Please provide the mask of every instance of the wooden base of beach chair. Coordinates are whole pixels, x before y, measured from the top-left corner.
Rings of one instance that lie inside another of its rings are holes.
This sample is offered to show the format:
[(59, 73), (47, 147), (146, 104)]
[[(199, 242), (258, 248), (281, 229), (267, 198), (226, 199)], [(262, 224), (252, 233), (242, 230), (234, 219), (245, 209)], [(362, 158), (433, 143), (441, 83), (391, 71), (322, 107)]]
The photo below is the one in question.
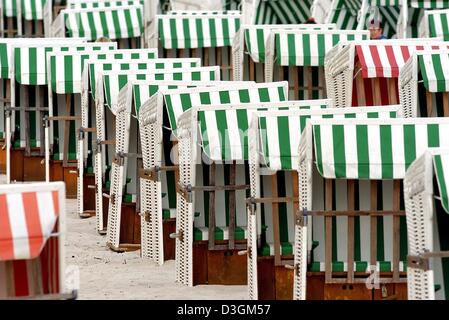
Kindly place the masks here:
[[(136, 211), (136, 203), (122, 203), (121, 210), (120, 237), (120, 243), (118, 247), (114, 246), (107, 242), (107, 247), (116, 252), (123, 252), (139, 250), (141, 246), (141, 219), (140, 215)], [(107, 222), (107, 213), (109, 205), (109, 201), (105, 201), (103, 205), (106, 210), (106, 214), (104, 211), (104, 216), (106, 220), (103, 225), (106, 226)]]
[[(6, 142), (3, 138), (1, 141), (0, 139), (0, 174), (6, 174)], [(2, 147), (5, 146), (5, 148)]]
[(71, 199), (76, 199), (77, 195), (77, 172), (76, 167), (72, 166), (68, 167), (63, 167), (63, 160), (51, 160), (50, 163), (50, 181), (64, 181), (66, 185), (66, 198)]
[[(309, 272), (307, 276), (307, 300), (407, 300), (407, 283), (395, 283), (380, 285), (378, 289), (368, 289), (363, 279), (367, 279), (365, 275), (361, 275), (362, 282), (349, 284), (345, 283), (339, 284), (335, 283), (331, 284), (325, 284), (325, 277), (324, 273), (318, 272)], [(346, 278), (346, 273), (342, 273), (342, 278)], [(388, 274), (381, 274), (386, 276)]]
[(45, 181), (45, 160), (43, 156), (24, 156), (24, 158), (23, 165), (24, 163), (23, 172), (23, 181)]
[[(247, 257), (244, 255), (239, 255), (237, 249), (233, 250), (208, 250), (208, 241), (195, 241), (193, 244), (193, 285), (207, 284), (216, 285), (247, 285)], [(229, 241), (216, 241), (217, 244), (227, 245)], [(236, 241), (236, 245), (246, 243), (246, 241)]]
[(23, 147), (18, 149), (13, 149), (12, 148), (10, 157), (11, 169), (11, 181), (24, 181), (24, 151)]
[(85, 173), (83, 176), (83, 204), (84, 212), (79, 217), (86, 218), (94, 216), (95, 216), (95, 191), (96, 193), (95, 185), (95, 175), (92, 173)]
[(164, 261), (170, 260), (174, 260), (175, 258), (175, 253), (176, 241), (175, 239), (170, 237), (170, 234), (175, 233), (176, 233), (176, 219), (167, 219), (163, 221), (163, 239), (164, 257)]
[(258, 257), (257, 265), (258, 271), (258, 300), (293, 300), (293, 282), (294, 274), (293, 270), (285, 268), (284, 266), (275, 266), (275, 261), (274, 256), (269, 256), (265, 257)]

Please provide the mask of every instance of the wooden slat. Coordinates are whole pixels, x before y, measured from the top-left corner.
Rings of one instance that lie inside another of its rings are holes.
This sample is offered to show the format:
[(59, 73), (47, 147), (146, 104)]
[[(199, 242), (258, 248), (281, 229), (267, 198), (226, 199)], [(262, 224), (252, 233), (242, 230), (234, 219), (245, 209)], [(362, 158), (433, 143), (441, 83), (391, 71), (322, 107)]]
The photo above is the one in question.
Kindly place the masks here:
[(397, 88), (396, 84), (397, 78), (388, 78), (387, 81), (388, 81), (389, 91), (389, 102), (392, 106), (393, 105), (398, 103), (397, 98), (396, 91), (397, 91), (396, 87)]
[(305, 71), (307, 78), (307, 99), (312, 99), (313, 95), (313, 82), (312, 77), (313, 67), (311, 66), (306, 66), (308, 67), (303, 67)]
[(359, 107), (360, 106), (365, 106), (366, 104), (366, 99), (365, 95), (364, 90), (365, 87), (363, 78), (361, 72), (359, 72), (356, 77), (355, 82), (356, 80), (356, 87), (355, 85), (356, 92), (352, 94), (357, 94), (357, 99)]
[[(332, 247), (333, 243), (332, 238), (332, 217), (325, 217), (325, 233), (326, 231), (325, 240), (325, 282), (327, 283), (332, 280)], [(328, 179), (325, 179), (325, 210), (332, 210), (332, 198), (333, 194), (332, 189), (332, 180)]]
[[(24, 123), (25, 133), (25, 154), (26, 156), (30, 156), (31, 152), (30, 139), (30, 116), (29, 112), (24, 112), (26, 111), (21, 110), (20, 114), (22, 115), (23, 113), (25, 119)], [(23, 104), (21, 100), (20, 106), (23, 107), (27, 106), (26, 107), (30, 106), (30, 86), (28, 85), (22, 85), (23, 100)], [(20, 128), (19, 131), (21, 131)]]
[(255, 78), (255, 64), (253, 60), (249, 58), (248, 57), (249, 71), (249, 81), (253, 81), (257, 80)]
[(228, 47), (228, 54), (229, 70), (229, 80), (232, 81), (233, 79), (233, 68), (232, 51), (232, 47)]
[[(229, 198), (229, 248), (230, 250), (234, 249), (235, 242), (235, 238), (236, 216), (236, 191), (230, 191)], [(230, 185), (235, 185), (236, 183), (236, 163), (234, 160), (233, 162), (230, 166)]]
[[(63, 165), (65, 168), (68, 164), (69, 143), (70, 129), (70, 121), (65, 119), (64, 124), (64, 139), (63, 144), (64, 142), (63, 149)], [(66, 94), (66, 116), (70, 116), (71, 114), (71, 94)]]
[(443, 114), (445, 117), (449, 117), (449, 96), (448, 92), (444, 92), (443, 94), (442, 92), (443, 106)]
[[(215, 245), (215, 227), (216, 223), (215, 214), (215, 191), (210, 191), (212, 192), (209, 192), (209, 223), (208, 227), (209, 233), (208, 247), (210, 251), (213, 249)], [(216, 166), (215, 162), (214, 162), (210, 164), (209, 172), (210, 172), (209, 183), (210, 187), (215, 185), (216, 171)]]
[[(393, 216), (393, 277), (394, 281), (399, 280), (399, 274), (400, 252), (400, 216)], [(401, 180), (394, 180), (393, 185), (393, 210), (400, 210), (401, 185)]]
[(376, 105), (378, 106), (382, 104), (381, 101), (381, 96), (380, 83), (380, 79), (378, 78), (374, 78), (373, 81), (373, 94), (374, 92), (373, 99), (374, 105)]
[[(24, 33), (26, 37), (31, 37), (33, 34), (33, 28), (32, 21), (27, 20), (28, 21), (25, 21), (24, 28), (24, 30), (25, 28)], [(21, 23), (19, 20), (18, 23)]]
[(40, 136), (39, 138), (40, 140), (40, 154), (42, 157), (45, 153), (45, 142), (44, 144), (45, 129), (43, 125), (43, 113), (40, 109), (45, 107), (45, 98), (44, 96), (45, 92), (45, 88), (41, 86), (37, 86), (36, 89), (36, 93), (37, 109), (40, 110), (36, 112), (36, 116), (38, 120)]
[(210, 60), (209, 57), (209, 48), (203, 48), (203, 62), (204, 66), (210, 66), (209, 61)]
[(427, 117), (432, 117), (433, 109), (433, 93), (431, 93), (426, 91), (426, 103), (427, 113)]
[[(377, 217), (371, 217), (370, 220), (370, 265), (377, 265)], [(378, 181), (370, 181), (370, 207), (372, 211), (377, 211), (377, 199), (378, 185)]]
[(327, 97), (327, 93), (325, 72), (324, 67), (319, 67), (319, 85), (322, 89), (322, 95), (319, 97)]
[(300, 67), (296, 66), (293, 66), (291, 71), (293, 75), (293, 86), (294, 94), (293, 96), (295, 100), (299, 100), (299, 75)]
[[(355, 235), (354, 231), (355, 223), (355, 217), (351, 216), (348, 216), (347, 233), (347, 266), (348, 264), (347, 271), (347, 279), (348, 283), (354, 283), (354, 251)], [(348, 210), (355, 210), (355, 180), (347, 180), (347, 204)]]

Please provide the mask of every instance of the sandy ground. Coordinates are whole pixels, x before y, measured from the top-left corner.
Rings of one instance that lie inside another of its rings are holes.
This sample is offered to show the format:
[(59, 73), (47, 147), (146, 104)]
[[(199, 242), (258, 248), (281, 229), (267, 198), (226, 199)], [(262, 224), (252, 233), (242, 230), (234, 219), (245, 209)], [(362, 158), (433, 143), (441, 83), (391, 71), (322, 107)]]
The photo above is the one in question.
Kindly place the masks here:
[[(205, 285), (190, 287), (183, 287), (175, 283), (175, 261), (167, 261), (163, 266), (159, 266), (147, 260), (140, 259), (138, 251), (127, 253), (115, 253), (105, 248), (105, 236), (98, 235), (95, 230), (95, 218), (83, 219), (78, 218), (76, 214), (76, 200), (67, 200), (66, 205), (67, 214), (66, 261), (66, 267), (73, 266), (78, 268), (80, 276), (78, 299), (166, 299), (170, 300), (179, 299), (247, 299), (247, 286), (227, 286)], [(4, 175), (0, 179), (0, 183), (4, 181)]]

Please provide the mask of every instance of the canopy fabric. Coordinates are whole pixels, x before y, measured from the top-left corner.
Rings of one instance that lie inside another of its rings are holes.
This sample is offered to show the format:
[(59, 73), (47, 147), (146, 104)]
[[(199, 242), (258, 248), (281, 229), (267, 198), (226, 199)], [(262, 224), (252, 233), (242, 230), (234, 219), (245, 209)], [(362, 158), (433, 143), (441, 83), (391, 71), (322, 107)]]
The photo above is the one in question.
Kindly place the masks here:
[(333, 29), (334, 25), (329, 24), (323, 25), (303, 24), (305, 25), (249, 25), (244, 27), (244, 40), (246, 45), (246, 49), (254, 62), (259, 63), (265, 63), (265, 50), (267, 41), (272, 31), (277, 29), (290, 30), (314, 30)]
[(182, 15), (158, 15), (158, 21), (159, 37), (163, 48), (168, 49), (183, 49), (231, 46), (234, 37), (240, 26), (241, 15), (233, 14), (229, 15), (225, 14), (218, 14), (216, 15), (192, 15), (188, 16)]
[(26, 20), (43, 20), (43, 12), (44, 6), (47, 0), (20, 0), (21, 2), (21, 11), (22, 17)]
[(177, 128), (177, 122), (180, 115), (187, 110), (195, 106), (224, 104), (237, 103), (279, 102), (287, 100), (287, 82), (275, 82), (273, 83), (267, 83), (256, 85), (252, 85), (247, 88), (242, 87), (241, 89), (229, 88), (222, 89), (218, 88), (198, 89), (193, 89), (184, 91), (164, 92), (163, 94), (171, 128), (174, 133)]
[(409, 0), (409, 4), (412, 8), (431, 9), (440, 9), (449, 8), (449, 0)]
[(224, 9), (227, 10), (239, 10), (240, 8), (241, 0), (226, 0), (225, 2)]
[(289, 115), (288, 113), (282, 115), (276, 114), (261, 113), (258, 118), (259, 124), (259, 132), (261, 147), (261, 152), (264, 164), (273, 170), (296, 170), (298, 162), (298, 150), (302, 132), (304, 131), (308, 119), (356, 119), (379, 118), (383, 119), (396, 118), (398, 107), (370, 107), (366, 108), (357, 108), (358, 110), (351, 108), (341, 108), (322, 110), (312, 109), (308, 111), (303, 111)]
[(295, 31), (279, 30), (273, 32), (276, 52), (276, 61), (283, 66), (323, 66), (326, 53), (336, 45), (339, 41), (367, 40), (369, 36), (366, 31), (323, 30)]
[(107, 71), (132, 70), (132, 65), (136, 64), (138, 69), (145, 70), (149, 61), (147, 60), (157, 59), (157, 53), (152, 49), (146, 49), (144, 50), (125, 50), (124, 53), (108, 54), (104, 57), (100, 57), (101, 60), (96, 60), (86, 61), (89, 74), (89, 79), (91, 90), (92, 95), (95, 99), (96, 85), (96, 77), (98, 72)]
[(180, 85), (170, 84), (164, 84), (164, 82), (159, 81), (155, 81), (152, 83), (147, 81), (143, 82), (136, 81), (132, 81), (132, 86), (134, 101), (134, 105), (136, 114), (139, 114), (140, 107), (151, 97), (155, 94), (160, 90), (166, 90), (186, 88), (190, 86), (179, 84)]
[(27, 46), (36, 45), (42, 46), (44, 44), (51, 43), (53, 46), (82, 44), (86, 40), (82, 39), (77, 39), (55, 38), (4, 38), (0, 40), (0, 78), (5, 79), (9, 79), (11, 75), (10, 73), (11, 67), (11, 63), (13, 54), (13, 50), (15, 46), (19, 46), (25, 44), (26, 42)]
[(279, 0), (277, 1), (259, 1), (256, 11), (255, 24), (297, 24), (306, 22), (311, 15), (310, 8), (314, 0)]
[(437, 179), (439, 190), (439, 194), (441, 201), (443, 207), (446, 212), (449, 213), (449, 198), (448, 194), (449, 188), (449, 154), (445, 153), (440, 154), (435, 154), (433, 157), (433, 161), (435, 173)]
[(85, 37), (93, 41), (101, 37), (106, 37), (110, 39), (117, 39), (139, 37), (143, 34), (143, 9), (141, 5), (138, 6), (128, 6), (99, 9), (63, 9), (60, 14), (63, 14), (66, 28), (70, 37)]
[(67, 4), (67, 8), (80, 9), (90, 9), (103, 8), (116, 7), (125, 6), (140, 5), (144, 5), (146, 1), (142, 0), (109, 0), (107, 1), (86, 1), (72, 2), (69, 4)]
[(428, 30), (429, 34), (426, 36), (433, 37), (442, 37), (445, 41), (449, 40), (449, 10), (439, 10), (437, 11), (432, 11), (426, 12), (427, 19), (428, 25)]
[(26, 192), (14, 191), (6, 193), (4, 189), (0, 192), (0, 261), (18, 260), (33, 259), (38, 257), (48, 239), (54, 230), (60, 211), (58, 193), (57, 191), (50, 191)]
[(417, 50), (427, 50), (445, 48), (448, 46), (440, 44), (430, 45), (396, 45), (390, 42), (384, 45), (378, 44), (356, 44), (355, 47), (356, 53), (362, 69), (362, 76), (365, 78), (373, 78), (380, 77), (391, 78), (398, 77), (400, 68), (404, 65), (413, 53)]
[(449, 53), (433, 53), (427, 52), (417, 54), (419, 70), (421, 71), (424, 87), (430, 92), (449, 92)]
[(369, 0), (369, 4), (372, 6), (398, 6), (402, 5), (402, 0)]
[[(401, 18), (400, 16), (401, 10), (401, 6), (393, 4), (396, 1), (393, 1), (390, 5), (388, 0), (382, 5), (376, 5), (379, 11), (380, 16), (380, 20), (383, 21), (383, 33), (387, 38), (391, 38), (396, 35), (397, 31), (397, 25)], [(372, 19), (372, 13), (368, 10), (363, 20), (365, 24), (362, 26), (364, 30), (367, 30)], [(378, 1), (381, 2), (385, 2), (382, 0)]]
[(2, 7), (3, 11), (2, 14), (7, 17), (16, 17), (18, 9), (17, 2), (16, 0), (1, 0), (3, 5)]
[(252, 120), (252, 116), (255, 111), (259, 111), (268, 110), (272, 111), (309, 109), (326, 108), (328, 104), (318, 104), (314, 105), (298, 107), (286, 102), (279, 106), (274, 106), (257, 108), (255, 107), (238, 108), (238, 107), (208, 110), (199, 110), (198, 117), (203, 148), (205, 153), (211, 161), (244, 160), (248, 160), (249, 145), (248, 144), (248, 131)]
[(449, 147), (449, 119), (435, 118), (425, 119), (404, 119), (376, 121), (371, 120), (349, 121), (316, 121), (312, 122), (316, 164), (319, 172), (324, 178), (361, 179), (403, 179), (408, 166), (428, 148), (433, 147)]
[(122, 72), (108, 72), (103, 75), (103, 80), (105, 96), (105, 103), (113, 109), (117, 103), (118, 95), (120, 91), (128, 82), (134, 80), (157, 81), (211, 81), (220, 80), (215, 77), (218, 67), (198, 67), (200, 68), (183, 69), (161, 70), (153, 69), (153, 71), (147, 70), (140, 73), (126, 71)]
[(18, 83), (25, 85), (47, 85), (47, 59), (50, 54), (73, 52), (75, 54), (82, 52), (98, 53), (104, 50), (112, 50), (116, 49), (116, 44), (109, 43), (105, 44), (93, 44), (95, 46), (83, 44), (68, 46), (63, 43), (61, 47), (56, 44), (49, 43), (44, 45), (40, 44), (27, 46), (14, 47), (14, 68), (15, 78)]
[(336, 2), (334, 9), (330, 13), (330, 23), (334, 23), (337, 25), (337, 29), (350, 30), (355, 30), (358, 24), (357, 15), (361, 7), (361, 0), (335, 0)]

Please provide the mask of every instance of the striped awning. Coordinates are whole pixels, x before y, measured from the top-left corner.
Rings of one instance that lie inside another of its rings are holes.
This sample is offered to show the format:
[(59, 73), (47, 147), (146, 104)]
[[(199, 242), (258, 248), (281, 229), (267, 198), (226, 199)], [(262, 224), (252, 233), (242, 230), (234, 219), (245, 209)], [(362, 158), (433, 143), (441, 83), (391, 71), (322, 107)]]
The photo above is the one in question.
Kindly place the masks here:
[(230, 15), (217, 14), (219, 15), (157, 15), (158, 22), (159, 36), (162, 47), (168, 49), (198, 48), (217, 47), (231, 46), (234, 37), (240, 26), (241, 15), (234, 14)]
[(285, 112), (271, 113), (265, 112), (258, 114), (259, 132), (261, 146), (261, 153), (264, 164), (273, 170), (293, 170), (297, 169), (299, 150), (298, 150), (302, 132), (304, 131), (308, 119), (356, 119), (379, 118), (385, 119), (392, 118), (396, 118), (399, 106), (390, 106), (386, 107), (375, 107), (347, 108), (335, 108), (320, 110), (313, 109), (305, 111), (293, 112)]
[(216, 88), (179, 90), (167, 92), (160, 92), (163, 94), (171, 128), (174, 133), (177, 128), (177, 121), (180, 115), (187, 110), (195, 106), (237, 103), (279, 102), (287, 100), (287, 92), (288, 82), (274, 82), (272, 83), (266, 83), (255, 85), (250, 84), (246, 87), (242, 85), (240, 89), (234, 88)]
[(449, 52), (439, 53), (424, 52), (417, 55), (419, 71), (420, 71), (422, 76), (424, 85), (426, 89), (430, 92), (449, 92)]
[(58, 191), (47, 188), (42, 183), (43, 191), (26, 191), (24, 186), (20, 188), (14, 187), (0, 187), (0, 261), (18, 260), (33, 259), (38, 257), (48, 239), (51, 235), (55, 228), (57, 220), (60, 214), (60, 207)]
[(182, 59), (185, 61), (180, 61), (181, 59), (156, 59), (144, 62), (137, 60), (116, 60), (113, 62), (107, 61), (109, 62), (103, 62), (96, 60), (87, 62), (87, 66), (89, 71), (89, 77), (91, 93), (94, 99), (96, 96), (96, 88), (97, 78), (105, 72), (134, 72), (143, 71), (149, 69), (155, 69), (159, 70), (170, 69), (191, 68), (200, 66), (200, 59), (194, 58)]
[(139, 114), (140, 107), (151, 97), (155, 94), (160, 90), (169, 90), (174, 89), (185, 88), (189, 86), (183, 85), (179, 82), (176, 85), (175, 82), (171, 82), (153, 81), (155, 82), (147, 81), (131, 81), (128, 83), (132, 83), (133, 96), (134, 100), (134, 106), (136, 115)]
[(371, 44), (368, 42), (365, 44), (355, 44), (356, 53), (362, 69), (362, 76), (365, 78), (372, 78), (381, 77), (390, 78), (398, 77), (400, 68), (404, 65), (413, 53), (417, 50), (428, 50), (444, 48), (449, 46), (441, 43), (437, 43), (430, 45), (426, 44), (426, 45), (413, 44), (407, 45), (395, 45), (394, 42), (389, 42), (385, 44)]
[(255, 17), (255, 24), (297, 24), (306, 22), (310, 15), (310, 8), (314, 0), (284, 0), (272, 1), (260, 0), (258, 4)]
[(380, 122), (375, 120), (345, 120), (323, 121), (318, 120), (312, 122), (316, 163), (318, 170), (323, 177), (332, 179), (336, 178), (351, 179), (403, 179), (408, 166), (428, 148), (433, 147), (442, 147), (447, 148), (449, 144), (449, 119), (438, 118), (416, 119), (406, 118), (404, 119), (389, 120), (385, 119)]
[(360, 10), (362, 1), (360, 0), (334, 0), (333, 8), (330, 13), (329, 20), (330, 23), (335, 23), (338, 29), (351, 30), (356, 30), (358, 22), (357, 17), (358, 11)]
[(318, 30), (296, 31), (277, 30), (273, 32), (276, 60), (279, 65), (286, 66), (320, 66), (324, 65), (324, 60), (326, 53), (341, 41), (366, 40), (369, 38), (369, 33), (365, 31), (335, 30)]
[(449, 0), (409, 0), (409, 5), (414, 8), (429, 9), (440, 9), (449, 8)]
[(437, 179), (439, 190), (439, 196), (443, 207), (446, 212), (449, 213), (449, 157), (449, 153), (442, 153), (440, 154), (436, 154), (433, 156), (433, 160), (435, 175)]
[(221, 11), (207, 10), (171, 10), (167, 12), (164, 14), (169, 15), (183, 15), (187, 16), (198, 15), (220, 15), (224, 14), (229, 15), (235, 14), (233, 15), (239, 15), (242, 13), (238, 10), (225, 10)]
[(19, 9), (17, 5), (18, 4), (16, 0), (1, 0), (2, 2), (2, 7), (3, 11), (2, 14), (6, 17), (16, 17), (17, 15), (18, 9)]
[(139, 6), (127, 6), (97, 9), (66, 9), (61, 11), (64, 17), (66, 28), (70, 37), (86, 37), (91, 40), (95, 40), (101, 37), (106, 37), (110, 39), (117, 39), (139, 37), (143, 34), (143, 8), (140, 4)]
[(58, 45), (53, 43), (44, 45), (40, 44), (37, 45), (14, 47), (14, 68), (15, 78), (18, 83), (25, 85), (43, 85), (47, 84), (47, 58), (52, 54), (66, 54), (66, 52), (72, 52), (75, 54), (82, 52), (100, 52), (104, 50), (111, 50), (116, 49), (116, 44), (114, 43), (76, 44), (68, 46), (66, 44)]
[(323, 109), (328, 107), (328, 103), (322, 100), (316, 100), (316, 102), (311, 101), (310, 105), (298, 106), (288, 102), (266, 104), (262, 103), (259, 106), (251, 104), (250, 106), (236, 106), (232, 108), (227, 108), (223, 107), (219, 108), (212, 106), (210, 110), (202, 110), (198, 111), (198, 118), (203, 149), (208, 158), (214, 161), (237, 160), (248, 160), (249, 146), (248, 135), (253, 113), (257, 111), (270, 110), (270, 112), (284, 110), (317, 109)]
[(103, 8), (116, 7), (125, 6), (140, 5), (144, 5), (145, 1), (146, 0), (117, 0), (99, 1), (95, 0), (97, 1), (73, 1), (67, 4), (67, 8), (80, 9), (88, 9)]
[(433, 37), (443, 37), (444, 40), (449, 40), (449, 9), (447, 10), (432, 10), (425, 12), (425, 17), (427, 18), (428, 28), (428, 35), (426, 36)]
[(398, 6), (402, 5), (402, 0), (369, 0), (369, 4), (372, 6)]
[(272, 30), (282, 29), (283, 30), (327, 30), (336, 28), (334, 24), (312, 25), (314, 24), (304, 24), (300, 25), (248, 25), (242, 26), (244, 34), (244, 40), (246, 45), (246, 49), (254, 62), (259, 63), (263, 63), (265, 60), (265, 53), (266, 43), (269, 37)]
[(5, 79), (9, 79), (11, 75), (10, 73), (12, 60), (13, 52), (14, 47), (22, 45), (26, 43), (28, 46), (35, 45), (42, 45), (50, 42), (54, 46), (58, 46), (63, 44), (65, 45), (76, 44), (80, 44), (86, 41), (83, 39), (77, 39), (55, 38), (4, 38), (0, 40), (0, 78)]
[(22, 17), (26, 20), (43, 20), (43, 12), (44, 6), (47, 0), (20, 0), (21, 4), (21, 13)]
[(219, 80), (219, 66), (214, 66), (212, 67), (199, 67), (187, 69), (188, 68), (180, 68), (169, 70), (168, 69), (162, 70), (153, 69), (153, 71), (149, 70), (141, 72), (106, 72), (103, 74), (103, 78), (105, 101), (106, 104), (113, 109), (117, 103), (118, 93), (129, 81), (136, 80), (153, 81), (157, 80), (162, 81), (213, 81)]
[[(401, 21), (400, 12), (401, 14), (401, 5), (395, 3), (400, 1), (381, 0), (376, 1), (372, 1), (380, 4), (372, 4), (372, 6), (376, 6), (378, 10), (379, 15), (379, 19), (383, 22), (383, 34), (388, 38), (393, 38), (396, 34), (398, 22)], [(362, 29), (367, 30), (373, 17), (373, 15), (369, 7), (368, 7), (365, 15), (362, 19), (363, 22)]]

